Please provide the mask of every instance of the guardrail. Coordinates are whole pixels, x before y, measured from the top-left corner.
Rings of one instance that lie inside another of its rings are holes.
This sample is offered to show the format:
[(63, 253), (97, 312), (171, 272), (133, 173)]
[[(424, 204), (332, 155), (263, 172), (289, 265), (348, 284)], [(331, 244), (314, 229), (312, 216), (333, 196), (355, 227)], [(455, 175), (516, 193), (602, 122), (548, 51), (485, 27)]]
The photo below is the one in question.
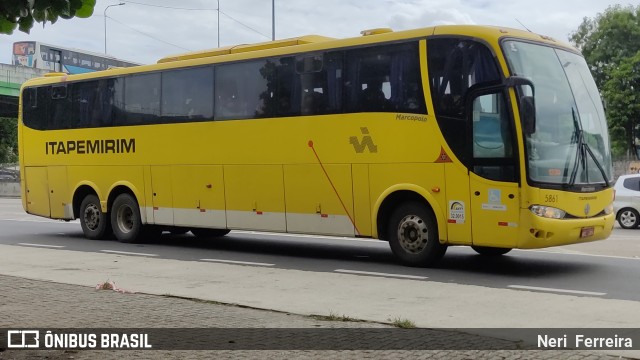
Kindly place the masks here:
[(19, 166), (16, 164), (0, 164), (0, 197), (20, 197), (21, 192), (20, 189), (20, 175)]

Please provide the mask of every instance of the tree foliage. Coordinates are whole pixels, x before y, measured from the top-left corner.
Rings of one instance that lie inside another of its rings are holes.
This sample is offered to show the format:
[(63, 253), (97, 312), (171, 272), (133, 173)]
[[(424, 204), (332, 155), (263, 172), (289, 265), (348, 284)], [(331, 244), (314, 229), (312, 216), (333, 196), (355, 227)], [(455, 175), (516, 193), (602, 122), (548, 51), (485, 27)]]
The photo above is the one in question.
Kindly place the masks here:
[(0, 164), (7, 163), (18, 163), (18, 149), (17, 126), (17, 119), (13, 118), (0, 118)]
[(585, 18), (577, 30), (571, 34), (570, 40), (583, 54), (590, 67), (596, 83), (602, 94), (607, 107), (607, 115), (612, 143), (613, 153), (618, 156), (632, 152), (634, 148), (634, 129), (640, 122), (640, 97), (637, 93), (640, 89), (640, 54), (640, 7), (615, 5), (608, 7), (603, 13), (599, 13), (595, 18)]
[(0, 3), (0, 33), (7, 34), (12, 34), (16, 28), (25, 33), (29, 33), (35, 22), (42, 23), (44, 27), (46, 22), (55, 23), (59, 18), (68, 19), (75, 17), (86, 18), (91, 16), (96, 3), (96, 0), (2, 0)]

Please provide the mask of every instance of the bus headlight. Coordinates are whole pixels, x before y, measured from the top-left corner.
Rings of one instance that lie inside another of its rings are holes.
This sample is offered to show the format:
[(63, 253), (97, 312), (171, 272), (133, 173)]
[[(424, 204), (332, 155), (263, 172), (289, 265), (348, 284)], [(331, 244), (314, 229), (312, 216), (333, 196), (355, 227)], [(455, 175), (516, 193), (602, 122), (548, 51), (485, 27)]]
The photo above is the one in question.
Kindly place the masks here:
[(553, 207), (538, 205), (532, 205), (530, 208), (531, 212), (538, 216), (547, 218), (560, 219), (565, 218), (566, 212), (562, 210)]

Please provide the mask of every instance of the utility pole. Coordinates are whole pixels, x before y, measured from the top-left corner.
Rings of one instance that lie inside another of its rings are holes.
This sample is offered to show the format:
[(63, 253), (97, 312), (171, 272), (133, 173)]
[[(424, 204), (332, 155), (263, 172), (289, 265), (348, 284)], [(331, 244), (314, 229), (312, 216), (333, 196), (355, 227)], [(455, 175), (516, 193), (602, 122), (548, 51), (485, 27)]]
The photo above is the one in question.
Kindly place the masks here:
[(104, 50), (105, 56), (107, 53), (107, 17), (106, 13), (108, 8), (110, 7), (117, 6), (121, 6), (126, 4), (122, 2), (118, 4), (113, 4), (106, 7), (104, 11)]

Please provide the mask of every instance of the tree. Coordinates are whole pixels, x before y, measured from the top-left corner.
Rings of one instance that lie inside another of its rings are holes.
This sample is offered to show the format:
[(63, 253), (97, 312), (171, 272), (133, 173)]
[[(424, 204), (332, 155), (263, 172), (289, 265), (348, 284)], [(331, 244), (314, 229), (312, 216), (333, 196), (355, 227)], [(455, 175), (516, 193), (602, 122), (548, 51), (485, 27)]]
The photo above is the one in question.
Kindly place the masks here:
[(607, 115), (612, 144), (613, 155), (619, 156), (634, 151), (634, 129), (640, 121), (640, 97), (637, 93), (640, 89), (640, 54), (640, 7), (615, 5), (608, 7), (604, 13), (600, 13), (594, 18), (584, 18), (582, 23), (577, 30), (571, 34), (570, 40), (584, 55), (607, 106)]
[(0, 164), (7, 163), (17, 163), (18, 161), (17, 125), (17, 119), (13, 118), (0, 118)]
[(633, 56), (622, 60), (617, 68), (611, 70), (609, 74), (610, 78), (606, 81), (602, 91), (607, 101), (607, 109), (609, 121), (609, 127), (612, 138), (612, 149), (615, 155), (620, 155), (625, 154), (629, 150), (633, 150), (635, 137), (640, 134), (638, 130), (640, 123), (640, 76), (640, 51)]
[(16, 28), (28, 34), (36, 21), (45, 25), (47, 21), (53, 24), (60, 18), (67, 19), (75, 17), (86, 18), (91, 16), (96, 3), (96, 0), (2, 0), (0, 3), (0, 33), (7, 34), (12, 34)]

